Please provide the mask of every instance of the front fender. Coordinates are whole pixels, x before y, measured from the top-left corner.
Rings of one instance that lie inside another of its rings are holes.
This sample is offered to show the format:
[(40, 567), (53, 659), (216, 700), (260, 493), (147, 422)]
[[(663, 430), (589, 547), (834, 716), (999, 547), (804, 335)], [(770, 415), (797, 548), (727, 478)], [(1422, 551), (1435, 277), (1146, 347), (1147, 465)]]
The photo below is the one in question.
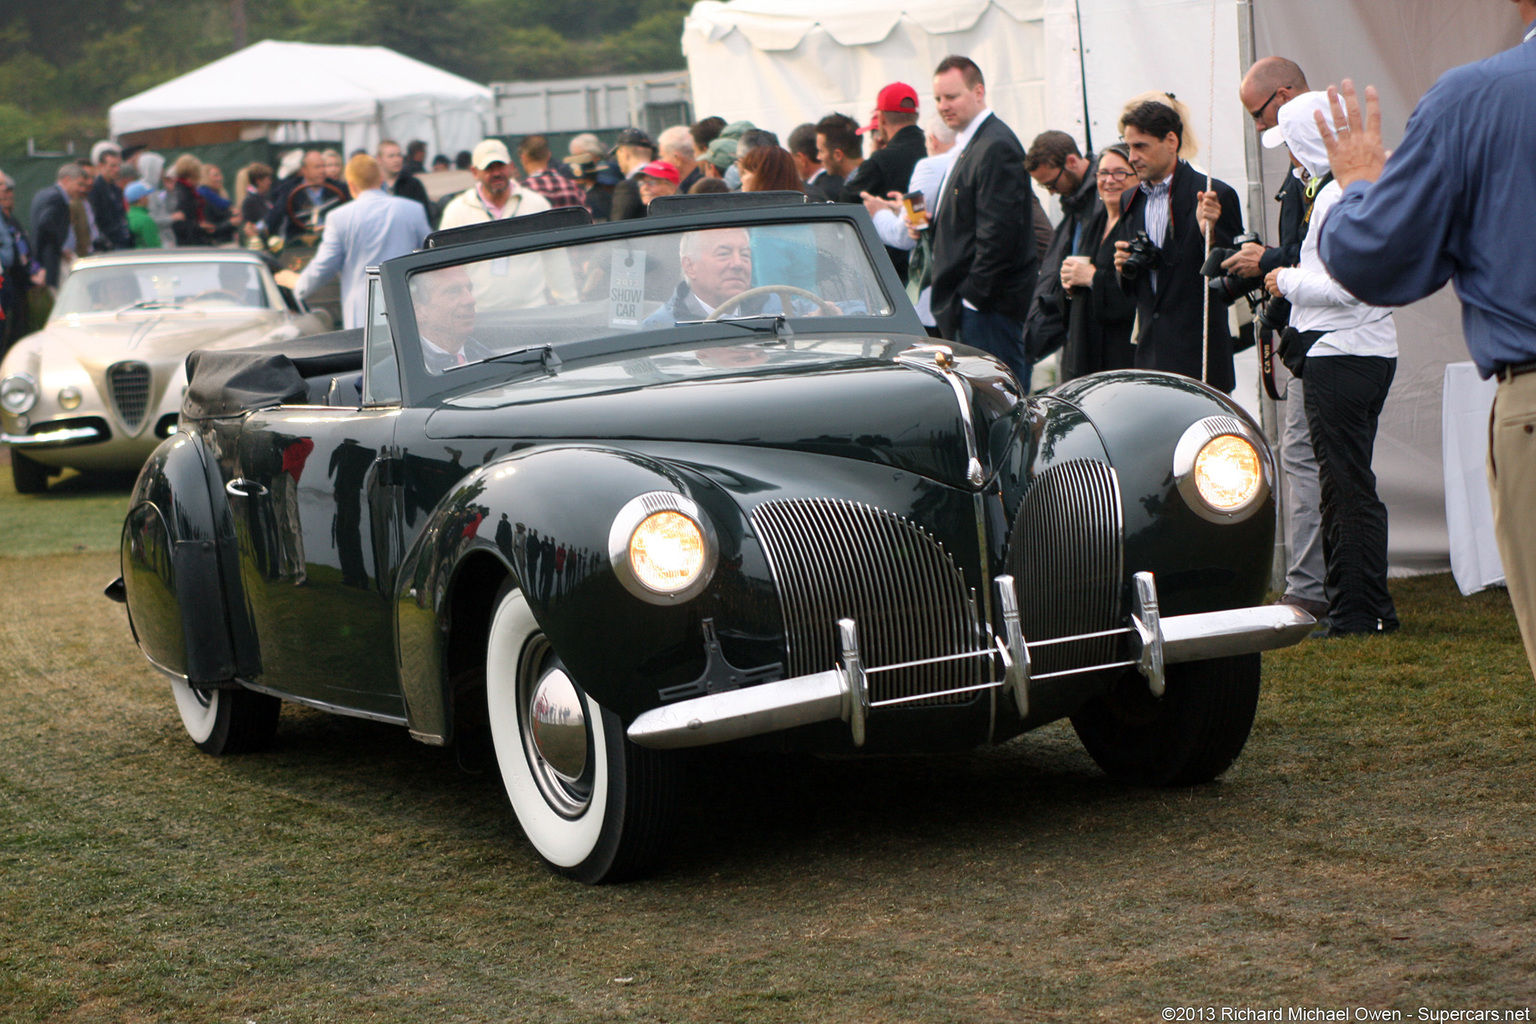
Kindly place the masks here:
[[(449, 639), (460, 635), (453, 621), (455, 591), (472, 566), (493, 558), (524, 593), (536, 619), (571, 674), (592, 697), (627, 720), (662, 702), (661, 691), (684, 687), (704, 673), (703, 621), (711, 618), (729, 660), (757, 665), (776, 656), (781, 629), (764, 631), (762, 616), (770, 609), (776, 623), (778, 612), (767, 583), (768, 574), (756, 545), (743, 545), (747, 524), (737, 504), (718, 487), (690, 469), (631, 452), (587, 446), (556, 446), (528, 449), (488, 463), (466, 476), (436, 509), (404, 560), (397, 609), (403, 687), (412, 730), (420, 735), (446, 736), (451, 715)], [(609, 562), (608, 539), (615, 516), (634, 497), (652, 491), (676, 492), (694, 500), (709, 518), (719, 547), (714, 574), (704, 592), (681, 604), (659, 605), (641, 600), (622, 587)]]
[(220, 491), (217, 467), (196, 435), (179, 432), (156, 447), (137, 479), (123, 528), (120, 553), (131, 630), (144, 655), (159, 668), (196, 685), (216, 685), (259, 675), (259, 652), (245, 610), (238, 572), (238, 544), (227, 504), (213, 497)]
[(1269, 583), (1276, 516), (1274, 488), (1278, 485), (1272, 453), (1260, 441), (1268, 492), (1262, 503), (1240, 522), (1216, 523), (1201, 517), (1180, 492), (1174, 479), (1173, 452), (1184, 432), (1200, 420), (1214, 416), (1231, 417), (1251, 425), (1254, 436), (1263, 437), (1246, 412), (1221, 393), (1193, 379), (1179, 375), (1138, 371), (1116, 371), (1077, 379), (1050, 392), (1051, 396), (1078, 409), (1095, 427), (1118, 477), (1123, 501), (1125, 569), (1127, 578), (1136, 571), (1154, 572), (1163, 614), (1176, 615), (1263, 604)]

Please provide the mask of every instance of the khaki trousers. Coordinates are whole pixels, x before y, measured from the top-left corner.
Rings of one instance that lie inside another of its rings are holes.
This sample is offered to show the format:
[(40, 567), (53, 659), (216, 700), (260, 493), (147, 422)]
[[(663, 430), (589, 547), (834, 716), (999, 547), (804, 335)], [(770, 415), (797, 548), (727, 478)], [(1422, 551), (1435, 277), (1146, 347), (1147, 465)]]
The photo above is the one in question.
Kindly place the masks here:
[(1487, 466), (1495, 531), (1510, 596), (1532, 672), (1536, 675), (1536, 373), (1526, 373), (1499, 384), (1491, 414), (1489, 456)]

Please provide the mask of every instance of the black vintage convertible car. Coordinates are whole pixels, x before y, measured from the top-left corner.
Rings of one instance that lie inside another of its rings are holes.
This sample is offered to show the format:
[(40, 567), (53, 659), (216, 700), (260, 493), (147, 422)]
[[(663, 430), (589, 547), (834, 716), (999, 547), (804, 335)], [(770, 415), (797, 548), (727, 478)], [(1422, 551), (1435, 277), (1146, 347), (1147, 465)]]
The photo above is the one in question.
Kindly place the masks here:
[(1104, 373), (1028, 398), (992, 357), (926, 337), (862, 209), (772, 195), (658, 199), (647, 219), (595, 226), (570, 209), (440, 234), (423, 250), (371, 270), (368, 327), (274, 347), (193, 353), (180, 430), (157, 449), (138, 480), (124, 526), (119, 582), (139, 648), (167, 676), (192, 741), (212, 755), (259, 749), (273, 737), (283, 700), (399, 725), (424, 744), (450, 744), (487, 727), (517, 820), (552, 870), (590, 883), (634, 877), (658, 861), (677, 799), (679, 749), (726, 743), (834, 753), (946, 751), (998, 743), (1068, 715), (1093, 759), (1112, 775), (1161, 786), (1207, 782), (1239, 756), (1256, 710), (1261, 651), (1297, 642), (1313, 621), (1290, 606), (1264, 605), (1275, 517), (1272, 456), (1251, 420), (1224, 396), (1186, 377), (1136, 372)]

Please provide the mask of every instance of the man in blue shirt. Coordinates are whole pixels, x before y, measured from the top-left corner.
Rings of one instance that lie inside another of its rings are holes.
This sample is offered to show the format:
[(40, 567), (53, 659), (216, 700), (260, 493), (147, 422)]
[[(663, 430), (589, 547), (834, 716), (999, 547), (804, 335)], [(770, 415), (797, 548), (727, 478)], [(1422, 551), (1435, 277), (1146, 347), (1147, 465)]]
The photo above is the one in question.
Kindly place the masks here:
[(292, 288), (299, 298), (305, 298), (333, 278), (340, 276), (344, 329), (365, 327), (367, 298), (365, 269), (397, 256), (408, 254), (421, 246), (430, 230), (422, 205), (412, 200), (387, 194), (382, 190), (383, 173), (377, 161), (366, 154), (358, 154), (346, 165), (345, 176), (354, 201), (335, 210), (326, 220), (326, 228), (316, 255), (300, 276), (289, 269), (274, 276), (279, 285)]
[(1527, 165), (1536, 146), (1536, 0), (1513, 0), (1528, 28), (1522, 44), (1488, 59), (1450, 70), (1422, 99), (1408, 122), (1403, 142), (1388, 161), (1382, 144), (1376, 90), (1367, 86), (1364, 117), (1349, 79), (1342, 84), (1343, 107), (1330, 87), (1335, 122), (1341, 122), (1347, 107), (1349, 130), (1336, 136), (1317, 114), (1335, 177), (1345, 192), (1320, 228), (1319, 253), (1330, 275), (1360, 299), (1376, 305), (1402, 305), (1432, 294), (1452, 278), (1463, 305), (1463, 327), (1468, 349), (1482, 374), (1500, 379), (1493, 410), (1488, 468), (1496, 533), (1512, 601), (1532, 668), (1536, 673), (1536, 259), (1530, 256), (1530, 239), (1536, 235), (1536, 196), (1530, 189)]

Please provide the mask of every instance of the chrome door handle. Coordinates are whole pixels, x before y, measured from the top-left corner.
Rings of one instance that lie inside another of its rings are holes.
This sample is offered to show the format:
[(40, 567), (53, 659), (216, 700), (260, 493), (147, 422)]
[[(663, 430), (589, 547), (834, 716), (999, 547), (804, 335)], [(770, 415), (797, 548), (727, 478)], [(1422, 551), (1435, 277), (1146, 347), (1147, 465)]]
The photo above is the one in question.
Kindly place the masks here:
[(269, 494), (268, 489), (258, 483), (241, 478), (235, 478), (227, 483), (225, 489), (227, 493), (233, 496), (247, 498), (258, 498)]

